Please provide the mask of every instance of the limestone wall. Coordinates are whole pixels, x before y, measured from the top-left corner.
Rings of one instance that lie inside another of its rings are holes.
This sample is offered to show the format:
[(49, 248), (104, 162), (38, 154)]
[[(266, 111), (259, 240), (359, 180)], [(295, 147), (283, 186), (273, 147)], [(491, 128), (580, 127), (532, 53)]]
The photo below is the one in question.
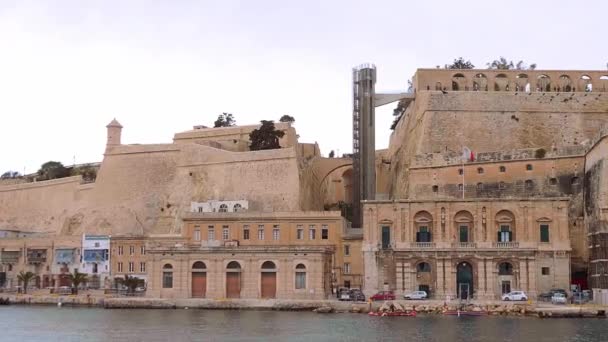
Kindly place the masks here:
[(540, 148), (550, 151), (553, 147), (557, 149), (589, 143), (604, 125), (608, 124), (608, 96), (603, 93), (534, 93), (530, 94), (510, 92), (447, 92), (417, 92), (416, 100), (411, 103), (392, 135), (388, 155), (391, 161), (391, 191), (393, 198), (407, 198), (407, 171), (416, 155), (432, 153), (459, 154), (464, 145), (477, 153), (506, 150)]

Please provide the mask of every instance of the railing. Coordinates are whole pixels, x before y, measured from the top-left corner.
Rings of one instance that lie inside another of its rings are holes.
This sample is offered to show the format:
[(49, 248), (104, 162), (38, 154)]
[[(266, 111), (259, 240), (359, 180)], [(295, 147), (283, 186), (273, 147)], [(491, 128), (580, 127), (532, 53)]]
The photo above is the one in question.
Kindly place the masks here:
[(451, 244), (452, 248), (477, 248), (477, 244), (473, 242), (456, 242)]
[(410, 245), (410, 247), (415, 248), (435, 248), (435, 243), (433, 242), (412, 242)]
[(46, 257), (28, 257), (28, 263), (45, 263), (46, 261)]
[(494, 242), (493, 245), (494, 248), (509, 248), (507, 249), (515, 248), (519, 248), (519, 242)]

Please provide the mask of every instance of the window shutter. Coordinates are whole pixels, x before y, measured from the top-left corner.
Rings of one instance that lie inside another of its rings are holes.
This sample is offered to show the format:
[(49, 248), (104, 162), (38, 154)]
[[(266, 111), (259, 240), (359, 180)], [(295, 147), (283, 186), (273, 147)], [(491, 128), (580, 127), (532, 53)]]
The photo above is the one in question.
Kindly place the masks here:
[(420, 232), (416, 232), (416, 242), (421, 242), (420, 239)]
[(431, 242), (432, 241), (431, 232), (427, 232), (427, 237), (428, 235), (427, 242)]
[(502, 242), (501, 239), (501, 231), (498, 231), (497, 234), (497, 242)]
[(512, 234), (514, 232), (510, 231), (508, 233), (508, 241), (511, 242), (513, 241)]

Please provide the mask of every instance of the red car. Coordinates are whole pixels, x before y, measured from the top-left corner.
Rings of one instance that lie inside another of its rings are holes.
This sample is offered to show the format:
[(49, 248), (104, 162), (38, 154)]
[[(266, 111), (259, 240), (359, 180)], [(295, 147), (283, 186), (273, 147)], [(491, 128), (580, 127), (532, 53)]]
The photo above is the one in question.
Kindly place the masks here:
[(396, 298), (393, 292), (391, 291), (381, 291), (377, 293), (370, 297), (372, 301), (385, 300), (395, 300)]

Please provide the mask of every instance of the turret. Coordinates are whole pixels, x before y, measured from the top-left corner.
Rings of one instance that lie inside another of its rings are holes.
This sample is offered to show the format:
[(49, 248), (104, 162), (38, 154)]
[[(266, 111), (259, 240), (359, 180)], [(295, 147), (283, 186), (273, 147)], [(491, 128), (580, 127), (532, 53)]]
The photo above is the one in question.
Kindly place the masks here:
[(115, 118), (106, 126), (107, 128), (107, 135), (106, 152), (107, 152), (109, 148), (120, 145), (121, 143), (121, 132), (123, 127)]

